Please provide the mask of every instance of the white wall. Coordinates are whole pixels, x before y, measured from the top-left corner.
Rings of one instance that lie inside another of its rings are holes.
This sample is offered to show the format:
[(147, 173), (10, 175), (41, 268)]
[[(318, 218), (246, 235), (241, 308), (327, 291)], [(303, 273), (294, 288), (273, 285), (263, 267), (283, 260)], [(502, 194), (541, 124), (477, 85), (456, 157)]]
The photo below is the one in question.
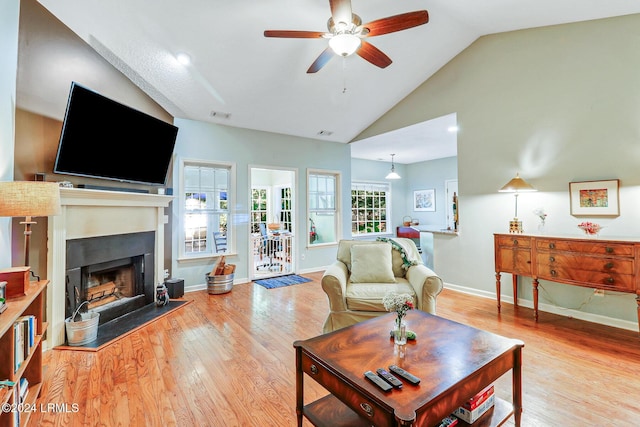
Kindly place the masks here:
[[(0, 181), (13, 181), (14, 166), (13, 162), (14, 156), (15, 112), (16, 98), (16, 77), (18, 57), (18, 32), (20, 0), (3, 0), (0, 4), (0, 55), (0, 104)], [(11, 267), (11, 218), (0, 218), (0, 268)]]
[[(454, 180), (458, 179), (458, 174), (457, 157), (446, 158), (428, 161), (407, 165), (406, 210), (411, 217), (419, 220), (420, 225), (429, 225), (436, 226), (440, 228), (446, 228), (446, 217), (448, 204), (452, 202), (446, 199), (445, 184), (446, 180)], [(417, 190), (424, 190), (427, 189), (435, 189), (435, 212), (413, 211), (413, 192)]]
[[(237, 171), (236, 186), (235, 224), (233, 231), (237, 255), (227, 256), (227, 262), (236, 264), (235, 281), (246, 280), (249, 276), (250, 261), (249, 256), (249, 227), (248, 223), (249, 201), (250, 167), (292, 168), (297, 169), (296, 198), (295, 202), (297, 214), (295, 236), (295, 256), (298, 272), (320, 270), (335, 259), (336, 245), (307, 248), (308, 232), (306, 215), (307, 201), (306, 168), (341, 171), (341, 205), (350, 208), (350, 150), (347, 144), (333, 143), (218, 125), (176, 118), (175, 123), (179, 128), (175, 151), (174, 172), (174, 185), (178, 190), (180, 158), (212, 161), (235, 162)], [(178, 223), (174, 222), (173, 232), (172, 277), (184, 278), (186, 287), (205, 286), (205, 274), (210, 272), (216, 260), (212, 257), (199, 260), (178, 260)], [(350, 223), (344, 220), (341, 226), (342, 235), (350, 235)], [(174, 219), (178, 216), (178, 197), (172, 205)]]
[[(445, 281), (490, 296), (495, 292), (493, 232), (506, 232), (514, 208), (513, 195), (496, 192), (518, 172), (540, 191), (520, 196), (519, 217), (523, 220), (525, 231), (534, 232), (538, 221), (531, 211), (542, 206), (548, 212), (547, 234), (580, 236), (577, 223), (587, 219), (605, 224), (602, 238), (619, 236), (640, 238), (640, 77), (640, 14), (622, 17), (483, 36), (357, 138), (365, 138), (456, 111), (458, 119), (458, 159), (460, 222), (460, 236), (436, 241), (435, 268)], [(547, 282), (542, 282), (540, 301), (544, 308), (637, 329), (636, 301), (632, 294), (616, 294), (589, 300), (592, 290)], [(612, 178), (621, 179), (620, 203), (621, 215), (615, 218), (586, 218), (570, 216), (568, 182)], [(520, 295), (531, 302), (530, 278), (520, 283)], [(511, 295), (510, 286), (503, 286), (503, 294)], [(508, 275), (502, 282), (511, 283)]]

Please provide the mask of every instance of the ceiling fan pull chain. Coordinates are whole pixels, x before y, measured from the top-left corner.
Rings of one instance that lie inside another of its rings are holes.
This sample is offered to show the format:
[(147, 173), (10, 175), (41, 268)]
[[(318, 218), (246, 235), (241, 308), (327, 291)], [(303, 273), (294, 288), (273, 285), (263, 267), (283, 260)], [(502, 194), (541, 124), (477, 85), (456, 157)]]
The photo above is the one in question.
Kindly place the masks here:
[(347, 89), (346, 80), (346, 62), (347, 58), (345, 57), (343, 57), (342, 73), (343, 77), (343, 89), (342, 94), (346, 93)]

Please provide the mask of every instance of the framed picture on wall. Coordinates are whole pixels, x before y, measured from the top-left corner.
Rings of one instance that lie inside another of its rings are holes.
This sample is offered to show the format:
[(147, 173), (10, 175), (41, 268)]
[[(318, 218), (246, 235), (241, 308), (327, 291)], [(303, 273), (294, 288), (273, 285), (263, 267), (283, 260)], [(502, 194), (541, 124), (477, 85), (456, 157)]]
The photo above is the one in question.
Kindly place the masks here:
[(595, 181), (573, 182), (569, 183), (570, 191), (570, 197), (571, 215), (580, 216), (619, 216), (619, 180), (615, 179), (613, 180)]
[(414, 191), (414, 211), (436, 211), (435, 189), (428, 189), (426, 190), (418, 190)]

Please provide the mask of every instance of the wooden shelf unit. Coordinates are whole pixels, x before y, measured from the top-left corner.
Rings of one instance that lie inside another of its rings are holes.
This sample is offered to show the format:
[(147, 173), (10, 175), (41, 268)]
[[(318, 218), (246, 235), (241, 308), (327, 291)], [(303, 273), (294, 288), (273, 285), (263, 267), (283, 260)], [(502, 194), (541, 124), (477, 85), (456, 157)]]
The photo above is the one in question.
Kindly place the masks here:
[[(0, 316), (0, 380), (9, 380), (18, 384), (21, 378), (26, 378), (29, 383), (28, 393), (23, 403), (26, 408), (33, 408), (40, 393), (43, 378), (42, 359), (42, 338), (48, 326), (43, 320), (44, 310), (44, 297), (43, 292), (49, 283), (48, 279), (30, 283), (25, 296), (7, 300), (7, 308)], [(15, 342), (13, 325), (18, 318), (27, 315), (35, 316), (36, 335), (33, 346), (29, 354), (22, 363), (17, 371), (14, 370), (15, 360)], [(14, 401), (14, 387), (0, 389), (0, 404), (10, 404), (15, 408), (18, 402)], [(15, 413), (2, 410), (0, 414), (0, 427), (13, 426)], [(30, 411), (20, 412), (20, 426), (26, 426), (29, 419)]]

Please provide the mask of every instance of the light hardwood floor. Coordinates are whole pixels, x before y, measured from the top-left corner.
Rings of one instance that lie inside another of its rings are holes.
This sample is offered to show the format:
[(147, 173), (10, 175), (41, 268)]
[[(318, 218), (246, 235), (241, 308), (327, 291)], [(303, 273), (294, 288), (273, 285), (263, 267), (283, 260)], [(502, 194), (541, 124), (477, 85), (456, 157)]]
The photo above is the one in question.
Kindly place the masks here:
[[(320, 335), (329, 304), (319, 285), (320, 273), (306, 275), (315, 281), (269, 291), (253, 283), (237, 285), (229, 294), (209, 295), (204, 291), (185, 294), (185, 298), (194, 302), (97, 352), (51, 350), (45, 354), (45, 382), (38, 405), (69, 405), (69, 412), (40, 411), (33, 413), (30, 425), (67, 426), (295, 426), (295, 363), (292, 341)], [(532, 322), (532, 310), (504, 304), (502, 315), (496, 312), (495, 301), (446, 290), (438, 297), (438, 314), (449, 319), (524, 341), (523, 366), (524, 426), (601, 426), (640, 425), (640, 335), (636, 332), (610, 328), (541, 312), (539, 323)], [(325, 395), (326, 391), (310, 380), (305, 382), (305, 401), (311, 401)], [(498, 395), (510, 399), (510, 373), (497, 382)]]

